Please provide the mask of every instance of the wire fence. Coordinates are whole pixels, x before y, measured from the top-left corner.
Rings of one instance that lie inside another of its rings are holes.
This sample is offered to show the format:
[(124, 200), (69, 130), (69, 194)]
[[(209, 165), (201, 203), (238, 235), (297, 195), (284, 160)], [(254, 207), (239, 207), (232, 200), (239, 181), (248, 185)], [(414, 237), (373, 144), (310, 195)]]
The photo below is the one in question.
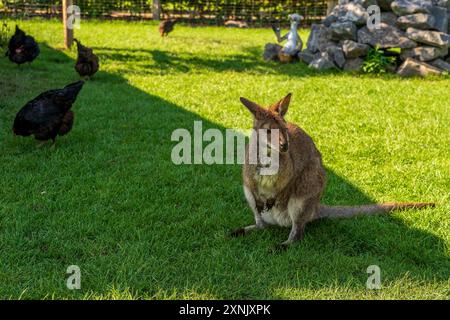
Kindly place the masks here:
[[(178, 18), (187, 23), (195, 25), (221, 25), (230, 20), (242, 21), (251, 27), (264, 27), (276, 22), (287, 23), (287, 15), (291, 13), (300, 13), (304, 18), (302, 25), (307, 26), (312, 23), (321, 21), (326, 16), (327, 0), (200, 0), (159, 0), (160, 5), (155, 8), (154, 0), (73, 0), (74, 4), (80, 7), (82, 16), (89, 18), (124, 19), (138, 20), (155, 18), (155, 9), (161, 18)], [(25, 17), (39, 16), (52, 18), (61, 16), (62, 0), (0, 0), (0, 15), (4, 16)]]

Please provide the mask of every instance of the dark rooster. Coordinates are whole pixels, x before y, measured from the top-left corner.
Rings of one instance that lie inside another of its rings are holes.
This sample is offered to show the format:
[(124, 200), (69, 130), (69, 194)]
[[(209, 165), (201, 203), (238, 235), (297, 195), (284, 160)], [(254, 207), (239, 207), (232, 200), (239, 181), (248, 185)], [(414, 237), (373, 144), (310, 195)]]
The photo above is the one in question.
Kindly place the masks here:
[(165, 20), (161, 22), (159, 26), (159, 30), (161, 37), (167, 36), (174, 28), (174, 25), (179, 21), (176, 19), (172, 19), (170, 20)]
[(8, 49), (5, 55), (9, 57), (9, 60), (19, 65), (27, 62), (31, 62), (39, 55), (40, 51), (39, 47), (35, 40), (32, 36), (29, 36), (16, 25), (15, 34), (11, 38), (8, 45)]
[(77, 43), (78, 57), (75, 65), (75, 69), (81, 77), (92, 77), (99, 69), (99, 61), (98, 57), (94, 54), (92, 49), (88, 47), (82, 45), (81, 42), (76, 39), (73, 40)]
[(13, 131), (15, 135), (26, 136), (34, 135), (35, 138), (45, 142), (51, 139), (55, 146), (56, 136), (58, 135), (62, 136), (66, 134), (71, 130), (74, 120), (74, 113), (70, 110), (84, 84), (84, 80), (70, 84), (62, 89), (50, 90), (43, 93), (27, 103), (18, 113), (15, 119), (13, 127)]

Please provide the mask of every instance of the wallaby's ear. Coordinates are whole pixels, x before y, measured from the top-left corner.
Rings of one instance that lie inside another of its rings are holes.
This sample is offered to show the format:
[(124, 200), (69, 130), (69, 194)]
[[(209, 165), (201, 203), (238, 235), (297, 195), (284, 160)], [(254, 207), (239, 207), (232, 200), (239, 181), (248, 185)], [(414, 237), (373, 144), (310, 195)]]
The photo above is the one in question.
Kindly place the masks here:
[(282, 117), (284, 117), (288, 110), (289, 105), (292, 94), (290, 92), (288, 95), (275, 104), (268, 109), (278, 114)]
[(240, 100), (245, 107), (253, 114), (255, 118), (261, 119), (265, 115), (267, 111), (263, 108), (257, 104), (245, 98), (241, 97)]

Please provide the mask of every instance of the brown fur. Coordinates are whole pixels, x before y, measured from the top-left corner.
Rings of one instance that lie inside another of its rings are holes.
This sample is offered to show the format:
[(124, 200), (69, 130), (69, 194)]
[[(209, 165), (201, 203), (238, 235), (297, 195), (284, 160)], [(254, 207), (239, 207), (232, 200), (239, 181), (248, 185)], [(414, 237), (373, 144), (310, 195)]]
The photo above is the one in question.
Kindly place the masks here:
[(235, 230), (231, 235), (236, 236), (243, 235), (252, 230), (261, 229), (271, 224), (292, 228), (287, 240), (281, 244), (282, 249), (303, 237), (307, 223), (317, 219), (328, 217), (348, 217), (360, 214), (368, 214), (389, 212), (396, 209), (413, 208), (421, 208), (433, 205), (428, 203), (405, 203), (401, 204), (393, 203), (346, 207), (330, 207), (319, 204), (326, 184), (326, 173), (322, 161), (321, 155), (310, 136), (300, 128), (295, 125), (284, 120), (290, 101), (290, 94), (277, 103), (266, 109), (242, 97), (241, 102), (251, 111), (254, 117), (254, 129), (280, 129), (280, 146), (287, 143), (287, 149), (280, 148), (279, 152), (279, 169), (277, 174), (273, 176), (263, 176), (259, 174), (260, 164), (250, 164), (249, 159), (248, 145), (246, 151), (246, 159), (243, 169), (243, 181), (245, 196), (255, 216), (255, 224), (247, 227)]

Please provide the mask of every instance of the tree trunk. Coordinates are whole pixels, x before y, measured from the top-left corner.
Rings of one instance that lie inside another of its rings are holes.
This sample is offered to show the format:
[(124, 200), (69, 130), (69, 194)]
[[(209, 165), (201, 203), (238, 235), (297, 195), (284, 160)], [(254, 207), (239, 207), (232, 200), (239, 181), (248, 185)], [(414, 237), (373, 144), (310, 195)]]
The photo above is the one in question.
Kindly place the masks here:
[(152, 8), (152, 12), (153, 20), (160, 20), (161, 14), (161, 0), (153, 0)]

